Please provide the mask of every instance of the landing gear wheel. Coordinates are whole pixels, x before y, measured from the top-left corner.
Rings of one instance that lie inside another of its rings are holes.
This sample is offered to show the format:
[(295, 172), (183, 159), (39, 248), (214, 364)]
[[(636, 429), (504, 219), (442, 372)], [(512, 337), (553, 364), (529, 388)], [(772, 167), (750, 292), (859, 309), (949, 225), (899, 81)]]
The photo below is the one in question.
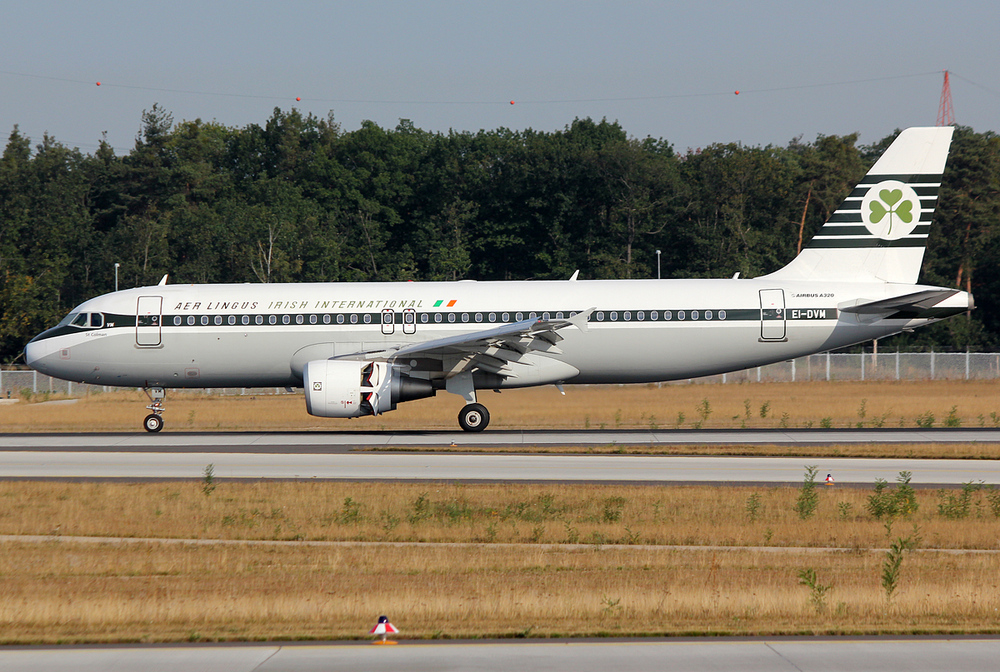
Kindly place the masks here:
[(463, 407), (458, 416), (459, 424), (464, 431), (471, 432), (478, 432), (482, 431), (488, 426), (490, 419), (489, 413), (485, 406), (474, 402)]
[(144, 429), (148, 432), (155, 433), (160, 431), (163, 426), (163, 421), (160, 415), (155, 414), (151, 414), (146, 416), (143, 422)]

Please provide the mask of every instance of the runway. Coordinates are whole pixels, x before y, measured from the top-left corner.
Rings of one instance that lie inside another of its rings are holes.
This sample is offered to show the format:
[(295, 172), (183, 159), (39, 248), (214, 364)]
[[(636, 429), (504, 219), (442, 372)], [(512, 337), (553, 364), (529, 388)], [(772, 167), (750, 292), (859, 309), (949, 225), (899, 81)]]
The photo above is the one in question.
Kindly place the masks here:
[(371, 448), (432, 449), (436, 447), (512, 447), (640, 445), (654, 446), (720, 444), (751, 444), (810, 445), (844, 443), (1000, 443), (1000, 428), (911, 429), (774, 429), (752, 430), (490, 430), (483, 433), (410, 431), (360, 432), (345, 431), (285, 432), (145, 433), (88, 433), (0, 434), (0, 450), (86, 450), (90, 451), (203, 450), (209, 446), (215, 451), (270, 452), (341, 452), (353, 449)]
[(878, 477), (893, 482), (901, 471), (912, 472), (914, 486), (960, 485), (969, 482), (1000, 483), (1000, 460), (942, 460), (774, 457), (591, 455), (393, 454), (371, 453), (309, 454), (178, 452), (121, 453), (7, 451), (0, 453), (0, 478), (123, 479), (201, 479), (209, 463), (217, 479), (299, 479), (457, 481), (594, 482), (660, 484), (706, 483), (759, 484), (802, 483), (806, 465), (818, 466), (820, 480), (832, 473), (837, 484), (873, 484)]
[(372, 672), (478, 670), (485, 671), (573, 669), (581, 672), (671, 670), (739, 670), (749, 672), (852, 670), (878, 672), (891, 669), (917, 669), (928, 672), (993, 669), (1000, 656), (1000, 639), (994, 638), (800, 638), (597, 641), (552, 640), (513, 642), (401, 642), (395, 647), (380, 647), (357, 643), (325, 645), (292, 644), (64, 647), (0, 650), (0, 671), (53, 672), (71, 669), (81, 672), (101, 672), (112, 669), (141, 669), (147, 672), (182, 669), (186, 672), (310, 672), (316, 670), (364, 670)]

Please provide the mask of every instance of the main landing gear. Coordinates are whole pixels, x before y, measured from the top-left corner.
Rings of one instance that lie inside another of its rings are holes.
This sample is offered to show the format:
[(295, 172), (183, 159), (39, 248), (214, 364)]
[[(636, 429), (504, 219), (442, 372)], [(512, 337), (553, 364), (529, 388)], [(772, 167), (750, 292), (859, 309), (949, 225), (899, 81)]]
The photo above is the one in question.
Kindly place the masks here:
[(482, 431), (488, 426), (490, 419), (490, 415), (486, 407), (478, 403), (470, 403), (463, 407), (460, 412), (458, 418), (460, 426), (464, 431), (471, 432), (478, 432)]
[(155, 433), (160, 431), (163, 427), (164, 422), (161, 416), (165, 409), (163, 403), (165, 396), (165, 390), (161, 387), (152, 387), (144, 390), (151, 402), (146, 408), (153, 412), (146, 416), (143, 421), (143, 428), (148, 432)]

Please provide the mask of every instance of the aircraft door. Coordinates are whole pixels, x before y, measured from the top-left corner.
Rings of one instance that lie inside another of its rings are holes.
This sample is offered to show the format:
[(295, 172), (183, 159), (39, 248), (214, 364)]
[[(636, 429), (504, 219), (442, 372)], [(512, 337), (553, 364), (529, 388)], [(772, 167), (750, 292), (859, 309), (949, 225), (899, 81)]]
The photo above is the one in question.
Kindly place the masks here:
[(136, 327), (136, 344), (140, 346), (159, 346), (161, 342), (161, 323), (162, 297), (156, 296), (140, 296), (137, 302)]
[(395, 312), (391, 309), (384, 309), (382, 312), (381, 327), (382, 333), (386, 335), (390, 335), (394, 333), (395, 325)]
[(783, 289), (767, 289), (759, 291), (761, 307), (761, 341), (786, 341), (786, 315)]

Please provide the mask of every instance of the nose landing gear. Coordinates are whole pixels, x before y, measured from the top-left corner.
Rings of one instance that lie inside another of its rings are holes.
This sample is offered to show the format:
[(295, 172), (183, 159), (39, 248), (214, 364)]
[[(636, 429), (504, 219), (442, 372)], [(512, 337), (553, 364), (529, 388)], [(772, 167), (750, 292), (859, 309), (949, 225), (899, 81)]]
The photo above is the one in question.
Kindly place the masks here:
[(163, 401), (165, 397), (165, 390), (161, 387), (152, 387), (144, 390), (151, 402), (146, 408), (153, 412), (146, 416), (143, 421), (143, 428), (148, 432), (155, 433), (160, 431), (163, 427), (164, 422), (161, 416), (164, 411), (164, 406)]

